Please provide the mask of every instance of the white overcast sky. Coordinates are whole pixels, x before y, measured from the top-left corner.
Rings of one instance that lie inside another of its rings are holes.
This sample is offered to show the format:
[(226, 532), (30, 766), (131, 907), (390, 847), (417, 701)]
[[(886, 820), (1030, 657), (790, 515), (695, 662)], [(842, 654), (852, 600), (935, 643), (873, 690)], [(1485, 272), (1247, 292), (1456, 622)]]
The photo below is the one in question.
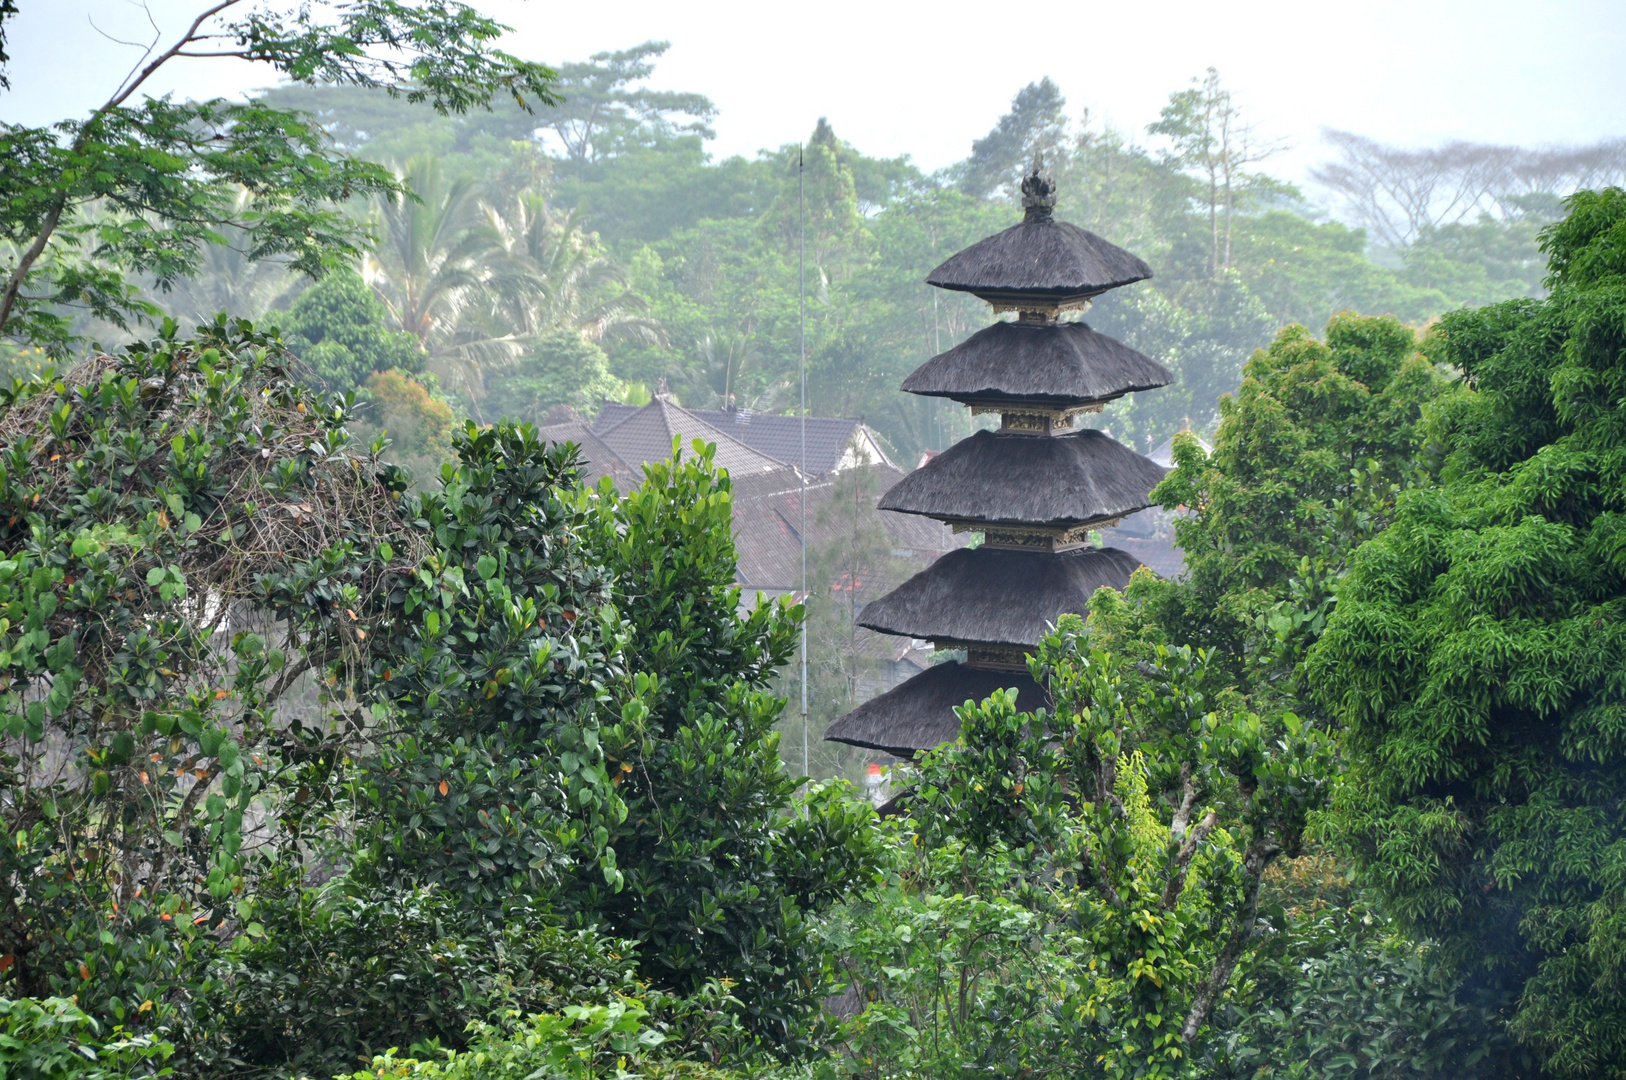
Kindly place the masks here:
[[(720, 106), (715, 153), (744, 154), (804, 138), (823, 114), (840, 136), (871, 155), (908, 154), (929, 170), (963, 157), (1026, 83), (1048, 74), (1062, 87), (1074, 116), (1087, 105), (1095, 117), (1139, 133), (1169, 95), (1210, 64), (1217, 67), (1261, 132), (1289, 144), (1275, 169), (1296, 180), (1326, 155), (1318, 136), (1323, 127), (1346, 128), (1384, 140), (1415, 145), (1453, 139), (1530, 144), (1582, 142), (1626, 134), (1626, 0), (1376, 0), (1350, 3), (1160, 0), (906, 3), (895, 0), (827, 0), (809, 5), (682, 0), (556, 3), (551, 0), (473, 0), (476, 6), (517, 28), (505, 47), (526, 58), (560, 62), (657, 38), (673, 42), (652, 85), (705, 93)], [(22, 0), (10, 37), (12, 91), (0, 94), (0, 121), (37, 124), (81, 114), (102, 101), (140, 53), (99, 36), (90, 23), (129, 41), (152, 36), (145, 10), (127, 0)], [(176, 65), (154, 89), (196, 96), (237, 94), (269, 82), (267, 71), (228, 61), (191, 61)], [(206, 0), (147, 0), (153, 18), (167, 37), (176, 33)]]

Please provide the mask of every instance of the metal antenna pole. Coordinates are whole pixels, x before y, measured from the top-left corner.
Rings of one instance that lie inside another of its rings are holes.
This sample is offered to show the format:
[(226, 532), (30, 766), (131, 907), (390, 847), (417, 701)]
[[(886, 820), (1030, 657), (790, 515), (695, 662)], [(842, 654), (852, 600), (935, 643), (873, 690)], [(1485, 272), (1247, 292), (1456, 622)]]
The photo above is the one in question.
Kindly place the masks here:
[[(805, 185), (803, 151), (799, 145), (798, 156), (798, 210), (799, 226), (798, 249), (799, 329), (800, 426), (801, 446), (801, 492), (800, 505), (801, 589), (804, 605), (808, 605), (806, 519), (807, 469), (806, 422), (807, 418), (805, 312)], [(808, 725), (808, 623), (805, 616), (801, 638), (801, 721), (804, 758), (804, 776), (810, 776)]]

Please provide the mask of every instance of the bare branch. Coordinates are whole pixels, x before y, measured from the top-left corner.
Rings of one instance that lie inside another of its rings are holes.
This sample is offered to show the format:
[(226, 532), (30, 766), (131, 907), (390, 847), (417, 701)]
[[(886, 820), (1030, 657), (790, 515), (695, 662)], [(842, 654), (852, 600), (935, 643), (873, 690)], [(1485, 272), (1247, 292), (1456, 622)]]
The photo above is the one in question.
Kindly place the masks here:
[(111, 99), (93, 114), (91, 122), (120, 105), (170, 59), (179, 54), (180, 50), (194, 39), (203, 23), (221, 12), (242, 2), (242, 0), (221, 0), (197, 16), (183, 35), (174, 45), (145, 66), (133, 78), (128, 75)]

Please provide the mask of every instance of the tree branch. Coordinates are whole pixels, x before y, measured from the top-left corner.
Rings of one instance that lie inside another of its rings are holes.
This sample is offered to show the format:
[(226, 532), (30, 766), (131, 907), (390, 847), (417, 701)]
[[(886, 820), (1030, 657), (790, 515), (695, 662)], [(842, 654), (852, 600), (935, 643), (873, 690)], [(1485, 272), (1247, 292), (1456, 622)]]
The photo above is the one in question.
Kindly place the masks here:
[(1241, 953), (1251, 938), (1256, 924), (1259, 889), (1264, 869), (1283, 849), (1273, 841), (1263, 840), (1250, 844), (1244, 858), (1245, 915), (1234, 926), (1212, 969), (1199, 987), (1182, 1031), (1182, 1040), (1188, 1044), (1192, 1042), (1207, 1019), (1220, 994), (1229, 982)]
[(1185, 840), (1177, 853), (1175, 870), (1167, 883), (1162, 900), (1162, 905), (1165, 910), (1172, 910), (1178, 901), (1185, 882), (1190, 861), (1199, 846), (1218, 824), (1217, 811), (1210, 809), (1198, 825)]
[(112, 98), (92, 115), (90, 123), (120, 105), (153, 74), (169, 60), (180, 54), (185, 45), (195, 40), (198, 30), (205, 21), (224, 10), (242, 2), (242, 0), (221, 0), (197, 16), (186, 31), (176, 43), (145, 66), (132, 80), (127, 77), (125, 85), (121, 85)]
[[(203, 23), (220, 12), (243, 1), (241, 0), (221, 0), (196, 17), (186, 32), (173, 46), (147, 64), (138, 74), (125, 80), (108, 101), (94, 112), (80, 130), (72, 145), (71, 152), (78, 153), (98, 120), (123, 103), (154, 73), (192, 41)], [(46, 216), (35, 239), (20, 257), (0, 297), (0, 330), (4, 329), (14, 310), (24, 282), (54, 234), (69, 200), (68, 192), (63, 190)]]

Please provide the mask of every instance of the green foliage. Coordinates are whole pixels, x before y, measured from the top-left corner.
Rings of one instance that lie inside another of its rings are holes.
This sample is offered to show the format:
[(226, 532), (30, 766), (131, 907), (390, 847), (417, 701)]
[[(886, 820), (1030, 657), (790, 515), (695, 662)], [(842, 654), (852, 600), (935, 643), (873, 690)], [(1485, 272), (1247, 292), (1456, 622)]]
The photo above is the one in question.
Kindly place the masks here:
[(1077, 616), (1066, 616), (1031, 661), (1032, 673), (1050, 686), (1055, 712), (1017, 713), (1007, 692), (961, 709), (961, 739), (924, 756), (909, 804), (912, 821), (893, 832), (893, 864), (883, 885), (850, 908), (835, 943), (866, 1007), (851, 1036), (863, 1075), (961, 1075), (967, 1067), (998, 1075), (1182, 1076), (1210, 1036), (1210, 1016), (1253, 944), (1261, 877), (1278, 854), (1296, 852), (1309, 814), (1321, 805), (1332, 765), (1328, 737), (1288, 714), (1269, 720), (1208, 698), (1205, 659), (1189, 650), (1164, 650), (1145, 669), (1086, 648)]
[(172, 102), (168, 97), (128, 103), (151, 76), (175, 58), (198, 54), (232, 56), (267, 65), (294, 82), (326, 82), (376, 89), (450, 113), (485, 107), (500, 93), (518, 102), (552, 102), (556, 76), (548, 68), (509, 56), (493, 44), (508, 28), (453, 0), (410, 5), (396, 0), (358, 0), (353, 3), (257, 7), (237, 17), (217, 6), (200, 16), (183, 37), (122, 83), (111, 98), (86, 119), (61, 122), (54, 129), (7, 126), (0, 132), (0, 188), (12, 193), (0, 213), (0, 235), (14, 247), (0, 299), (0, 333), (65, 355), (74, 340), (64, 306), (76, 305), (119, 325), (156, 311), (136, 290), (128, 275), (148, 275), (161, 289), (198, 272), (206, 245), (225, 243), (225, 231), (238, 229), (251, 259), (285, 255), (293, 266), (314, 277), (359, 256), (367, 231), (337, 207), (354, 195), (398, 190), (389, 172), (334, 152), (311, 117), (258, 102)]
[(219, 975), (221, 987), (209, 1003), (220, 1024), (215, 1056), (261, 1070), (324, 1077), (362, 1064), (392, 1048), (417, 1044), (466, 1047), (470, 1026), (508, 1013), (556, 1012), (575, 1005), (606, 1004), (617, 994), (636, 990), (629, 944), (607, 941), (586, 930), (564, 930), (531, 900), (513, 898), (496, 927), (472, 930), (455, 899), (436, 889), (378, 890), (341, 877), (321, 887), (279, 895), (270, 881), (259, 909), (266, 935), (229, 958)]
[(554, 407), (563, 405), (593, 413), (604, 399), (620, 397), (621, 385), (609, 372), (609, 361), (603, 349), (574, 328), (560, 327), (545, 333), (503, 371), (488, 377), (484, 411), (491, 416), (541, 419)]
[(410, 334), (388, 328), (388, 311), (355, 270), (346, 266), (327, 275), (298, 296), (281, 322), (286, 346), (301, 358), (326, 388), (341, 393), (353, 391), (365, 384), (372, 374), (397, 369), (410, 375), (421, 369), (423, 360), (418, 341)]
[[(134, 1025), (185, 1017), (190, 994), (207, 986), (204, 963), (221, 946), (239, 947), (261, 932), (245, 882), (254, 858), (247, 821), (260, 821), (261, 834), (293, 832), (330, 802), (329, 782), (349, 733), (284, 700), (304, 672), (335, 679), (366, 634), (357, 621), (390, 569), (371, 537), (392, 527), (393, 481), (371, 452), (356, 453), (343, 429), (347, 405), (292, 383), (277, 341), (224, 318), (188, 341), (167, 324), (161, 337), (0, 393), (0, 658), (6, 682), (0, 712), (7, 736), (0, 783), (4, 791), (0, 941), (8, 984), (26, 996), (73, 995), (89, 1013)], [(295, 806), (278, 797), (296, 788), (308, 794)]]
[(114, 1028), (110, 1038), (102, 1038), (100, 1025), (72, 1001), (54, 997), (41, 1000), (0, 998), (0, 1073), (13, 1080), (120, 1080), (124, 1078), (172, 1075), (173, 1070), (163, 1065), (175, 1050), (171, 1044), (148, 1037), (131, 1037), (120, 1028)]
[(395, 736), (366, 762), (357, 807), (366, 854), (354, 872), (359, 883), (404, 888), (429, 884), (453, 899), (469, 929), (502, 926), (518, 898), (535, 898), (561, 915), (638, 943), (639, 975), (659, 990), (690, 995), (717, 978), (736, 987), (749, 1030), (792, 1052), (805, 1038), (820, 991), (807, 919), (839, 898), (870, 857), (866, 809), (827, 789), (796, 806), (773, 729), (783, 703), (764, 690), (793, 645), (799, 611), (777, 602), (739, 613), (728, 482), (704, 447), (696, 458), (650, 467), (645, 486), (625, 497), (581, 488), (570, 446), (544, 447), (530, 427), (469, 427), (458, 438), (459, 465), (442, 469), (442, 491), (415, 498), (409, 516), (434, 546), (392, 598), (398, 614), (376, 632), (367, 686), (387, 705)]
[(1403, 280), (1420, 288), (1437, 290), (1460, 304), (1489, 305), (1512, 296), (1542, 296), (1545, 267), (1537, 241), (1541, 222), (1526, 217), (1504, 222), (1484, 218), (1472, 224), (1461, 223), (1425, 228), (1404, 252)]
[(1204, 1074), (1217, 1078), (1333, 1077), (1455, 1080), (1462, 1076), (1515, 1078), (1539, 1075), (1506, 1032), (1501, 1000), (1480, 985), (1464, 984), (1438, 947), (1410, 939), (1396, 922), (1371, 905), (1370, 895), (1355, 887), (1338, 863), (1323, 851), (1279, 861), (1267, 873), (1261, 890), (1260, 941), (1242, 977), (1245, 990), (1216, 1011), (1217, 1038), (1209, 1044)]
[(561, 143), (571, 164), (591, 163), (638, 148), (665, 144), (685, 136), (712, 136), (707, 122), (717, 114), (713, 103), (701, 94), (655, 90), (632, 85), (645, 80), (654, 72), (654, 61), (669, 49), (668, 41), (647, 41), (624, 51), (594, 53), (586, 62), (562, 64), (558, 70), (559, 99), (540, 115), (543, 123)]
[(469, 422), (457, 438), (458, 464), (443, 466), (441, 490), (415, 497), (408, 520), (434, 546), (393, 597), (398, 616), (375, 646), (368, 678), (372, 693), (388, 708), (397, 736), (366, 765), (368, 779), (361, 796), (362, 838), (371, 853), (363, 875), (403, 887), (434, 882), (456, 896), (470, 919), (500, 917), (506, 897), (544, 895), (584, 857), (612, 888), (621, 882), (608, 832), (625, 814), (606, 769), (599, 728), (615, 681), (621, 680), (625, 631), (611, 600), (611, 579), (589, 547), (590, 512), (576, 488), (575, 462), (569, 445), (545, 446), (529, 426), (479, 429)]
[(1438, 356), (1464, 372), (1464, 382), (1437, 408), (1433, 432), (1447, 458), (1444, 484), (1402, 497), (1391, 528), (1359, 549), (1327, 632), (1310, 657), (1310, 673), (1347, 731), (1353, 770), (1338, 803), (1338, 828), (1360, 864), (1410, 923), (1440, 937), (1468, 969), (1482, 968), (1523, 985), (1513, 1029), (1560, 1076), (1619, 1076), (1626, 1056), (1626, 1001), (1618, 994), (1620, 925), (1618, 913), (1621, 716), (1626, 715), (1625, 573), (1619, 523), (1626, 508), (1626, 438), (1618, 405), (1626, 391), (1626, 192), (1611, 189), (1572, 197), (1567, 218), (1543, 234), (1551, 264), (1550, 299), (1455, 314), (1439, 328)]
[(798, 805), (791, 800), (797, 785), (780, 760), (775, 724), (785, 703), (766, 690), (794, 646), (801, 610), (780, 599), (742, 613), (735, 573), (730, 482), (713, 464), (714, 447), (696, 443), (694, 455), (647, 467), (645, 484), (621, 500), (603, 485), (591, 502), (593, 551), (612, 574), (629, 630), (624, 663), (635, 674), (618, 723), (603, 730), (601, 740), (625, 812), (605, 827), (625, 886), (616, 891), (589, 876), (562, 900), (601, 919), (610, 934), (639, 940), (641, 971), (656, 987), (687, 995), (710, 979), (729, 979), (751, 1030), (787, 1052), (798, 1050), (821, 993), (808, 917), (839, 901), (874, 857), (867, 826), (870, 811), (833, 788), (817, 789)]
[(533, 1014), (523, 1019), (510, 1013), (505, 1024), (476, 1023), (469, 1049), (429, 1059), (400, 1058), (393, 1052), (375, 1058), (370, 1068), (355, 1073), (347, 1080), (374, 1080), (377, 1076), (441, 1080), (632, 1080), (640, 1077), (703, 1080), (737, 1080), (746, 1076), (768, 1080), (808, 1074), (802, 1071), (754, 1064), (747, 1070), (735, 1070), (674, 1056), (662, 1023), (653, 1020), (642, 999), (626, 995), (598, 1005), (570, 1006), (555, 1013)]
[(1221, 420), (1210, 456), (1188, 440), (1176, 439), (1176, 468), (1153, 494), (1176, 518), (1173, 529), (1186, 558), (1186, 576), (1181, 582), (1136, 578), (1122, 600), (1111, 596), (1093, 616), (1103, 630), (1135, 638), (1151, 626), (1151, 642), (1186, 642), (1213, 649), (1250, 693), (1287, 694), (1289, 708), (1304, 708), (1301, 665), (1304, 651), (1319, 634), (1332, 607), (1332, 588), (1351, 550), (1388, 523), (1396, 492), (1420, 478), (1421, 408), (1442, 392), (1445, 382), (1418, 351), (1414, 333), (1395, 319), (1342, 315), (1329, 322), (1324, 343), (1298, 327), (1289, 327), (1247, 363), (1238, 395), (1221, 401)]

